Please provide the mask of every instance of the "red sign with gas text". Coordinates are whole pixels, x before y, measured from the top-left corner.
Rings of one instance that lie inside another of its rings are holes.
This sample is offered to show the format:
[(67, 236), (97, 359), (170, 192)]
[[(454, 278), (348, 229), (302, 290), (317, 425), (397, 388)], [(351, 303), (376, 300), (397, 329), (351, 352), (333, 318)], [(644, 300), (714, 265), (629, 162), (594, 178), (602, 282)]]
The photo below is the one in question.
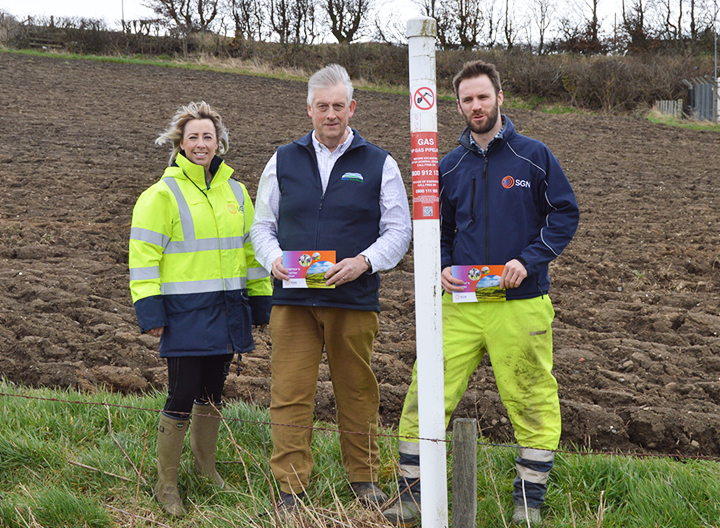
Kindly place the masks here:
[(412, 167), (413, 195), (413, 220), (434, 219), (439, 219), (439, 184), (438, 159), (437, 132), (424, 132), (411, 132), (412, 155), (411, 153)]

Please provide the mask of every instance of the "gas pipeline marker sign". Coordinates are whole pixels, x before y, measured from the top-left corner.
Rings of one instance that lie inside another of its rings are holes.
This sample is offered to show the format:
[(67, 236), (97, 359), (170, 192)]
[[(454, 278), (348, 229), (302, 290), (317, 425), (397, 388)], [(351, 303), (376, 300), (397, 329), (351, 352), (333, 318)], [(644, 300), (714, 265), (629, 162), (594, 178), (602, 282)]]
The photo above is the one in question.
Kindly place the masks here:
[(424, 111), (430, 110), (434, 107), (435, 103), (435, 93), (431, 88), (427, 87), (421, 87), (414, 92), (413, 99), (413, 103), (419, 110)]
[(439, 219), (439, 191), (437, 132), (425, 131), (411, 132), (412, 154), (411, 153), (412, 166), (413, 196), (413, 220)]

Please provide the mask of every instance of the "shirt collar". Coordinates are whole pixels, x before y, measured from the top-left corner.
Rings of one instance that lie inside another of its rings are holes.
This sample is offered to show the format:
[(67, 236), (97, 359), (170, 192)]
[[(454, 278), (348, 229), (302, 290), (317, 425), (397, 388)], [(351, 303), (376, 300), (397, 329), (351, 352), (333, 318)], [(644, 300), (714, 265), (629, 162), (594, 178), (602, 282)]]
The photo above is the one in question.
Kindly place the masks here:
[(337, 153), (338, 156), (343, 154), (351, 144), (354, 138), (354, 134), (351, 128), (347, 126), (348, 135), (345, 141), (339, 145), (332, 153), (329, 150), (324, 144), (320, 143), (316, 136), (314, 129), (312, 135), (312, 140), (315, 151), (319, 154), (321, 153), (325, 153), (328, 155)]
[(487, 148), (484, 149), (479, 146), (474, 140), (472, 133), (469, 134), (470, 138), (470, 144), (476, 148), (481, 154), (485, 155), (495, 140), (499, 139), (503, 139), (505, 130), (507, 126), (507, 122), (504, 115), (501, 115), (502, 126), (498, 133), (494, 137), (488, 144)]

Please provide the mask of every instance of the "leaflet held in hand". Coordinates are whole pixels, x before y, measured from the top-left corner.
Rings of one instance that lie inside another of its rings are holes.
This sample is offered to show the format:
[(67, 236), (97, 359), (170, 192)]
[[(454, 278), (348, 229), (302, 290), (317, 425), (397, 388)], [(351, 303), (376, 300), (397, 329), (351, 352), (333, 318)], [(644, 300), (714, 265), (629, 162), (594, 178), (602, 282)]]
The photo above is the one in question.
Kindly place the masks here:
[(308, 251), (283, 251), (283, 266), (288, 269), (289, 280), (283, 280), (283, 288), (318, 288), (333, 289), (336, 285), (326, 286), (325, 274), (336, 262), (336, 252), (333, 250), (310, 250)]
[(451, 272), (453, 277), (464, 281), (464, 287), (463, 291), (457, 292), (453, 292), (453, 303), (488, 301), (506, 301), (506, 290), (500, 288), (500, 280), (504, 269), (504, 265), (459, 265), (457, 266), (452, 266)]

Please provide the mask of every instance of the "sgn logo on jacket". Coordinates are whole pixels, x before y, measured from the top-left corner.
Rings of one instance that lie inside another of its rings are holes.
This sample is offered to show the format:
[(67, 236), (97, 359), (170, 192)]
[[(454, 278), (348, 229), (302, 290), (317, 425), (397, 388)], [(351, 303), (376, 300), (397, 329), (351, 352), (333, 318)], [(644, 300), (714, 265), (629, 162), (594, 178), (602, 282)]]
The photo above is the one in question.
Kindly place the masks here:
[(502, 186), (507, 189), (510, 189), (515, 186), (519, 187), (530, 188), (531, 186), (530, 182), (526, 180), (517, 180), (511, 176), (507, 174), (501, 181)]

